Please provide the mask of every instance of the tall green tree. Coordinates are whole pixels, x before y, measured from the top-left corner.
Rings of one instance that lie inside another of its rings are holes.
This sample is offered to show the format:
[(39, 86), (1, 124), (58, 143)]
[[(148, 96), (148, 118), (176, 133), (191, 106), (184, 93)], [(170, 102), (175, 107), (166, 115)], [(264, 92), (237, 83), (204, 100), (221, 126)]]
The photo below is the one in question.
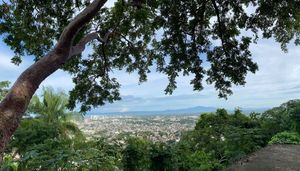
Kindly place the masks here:
[(123, 159), (122, 159), (124, 166), (124, 171), (132, 171), (149, 170), (150, 168), (150, 157), (149, 159), (150, 142), (146, 140), (145, 140), (135, 137), (130, 137), (130, 135), (126, 141), (126, 146), (123, 151)]
[(291, 100), (278, 106), (266, 111), (262, 114), (262, 118), (264, 128), (269, 131), (269, 135), (272, 136), (277, 133), (285, 131), (292, 131), (300, 133), (300, 99), (295, 99), (297, 100)]
[[(64, 69), (72, 74), (75, 87), (71, 92), (69, 107), (74, 108), (77, 101), (82, 104), (81, 111), (86, 111), (95, 106), (120, 99), (119, 84), (115, 78), (111, 78), (110, 71), (116, 69), (123, 69), (129, 72), (138, 72), (140, 76), (140, 82), (146, 81), (148, 72), (152, 66), (159, 72), (166, 74), (170, 80), (166, 88), (166, 93), (172, 93), (176, 86), (176, 78), (181, 74), (194, 76), (191, 82), (195, 90), (203, 90), (202, 82), (205, 77), (207, 82), (214, 85), (219, 92), (219, 97), (225, 97), (232, 93), (231, 85), (244, 85), (246, 74), (257, 70), (257, 66), (251, 59), (249, 45), (257, 40), (260, 32), (264, 33), (262, 37), (267, 38), (273, 37), (282, 44), (282, 48), (286, 51), (286, 45), (293, 39), (297, 45), (300, 41), (299, 27), (300, 11), (299, 0), (243, 0), (239, 1), (223, 0), (193, 0), (181, 1), (155, 0), (151, 1), (139, 0), (117, 0), (112, 8), (103, 7), (107, 0), (95, 0), (91, 2), (83, 0), (39, 1), (8, 0), (2, 2), (0, 6), (0, 33), (4, 38), (4, 42), (14, 50), (15, 55), (11, 60), (18, 65), (24, 56), (31, 55), (35, 56), (36, 62), (21, 74), (8, 94), (0, 104), (0, 153), (2, 153), (9, 139), (18, 127), (20, 119), (26, 110), (30, 100), (42, 81), (58, 69)], [(91, 44), (93, 48), (93, 53), (85, 58), (81, 55), (87, 44)], [(204, 69), (203, 64), (206, 60), (210, 65), (209, 69)], [(247, 12), (248, 7), (256, 10), (251, 14)], [(248, 36), (245, 30), (254, 33), (253, 37)]]
[(34, 145), (38, 144), (42, 144), (45, 140), (50, 139), (76, 139), (79, 141), (83, 141), (84, 137), (82, 133), (77, 126), (72, 120), (76, 118), (82, 118), (82, 115), (77, 112), (67, 110), (68, 96), (63, 92), (55, 91), (51, 88), (45, 88), (41, 98), (36, 95), (32, 98), (27, 112), (28, 116), (24, 118), (20, 126), (17, 130), (12, 140), (9, 145), (11, 148), (15, 148), (17, 152), (22, 154)]
[[(82, 144), (89, 146), (88, 148), (96, 148), (96, 143), (89, 142), (85, 142), (85, 139), (82, 133), (77, 126), (77, 125), (72, 122), (73, 119), (83, 119), (81, 113), (70, 111), (67, 109), (68, 97), (63, 91), (55, 91), (51, 88), (45, 88), (41, 96), (42, 97), (34, 96), (31, 101), (27, 112), (27, 116), (23, 118), (20, 126), (15, 133), (9, 144), (7, 154), (11, 154), (13, 157), (13, 161), (19, 163), (19, 168), (23, 170), (35, 170), (39, 168), (43, 170), (49, 170), (54, 169), (55, 171), (58, 167), (73, 169), (77, 167), (73, 163), (83, 160), (89, 155), (84, 154), (88, 151)], [(16, 160), (14, 156), (18, 155), (20, 159)], [(90, 144), (95, 144), (95, 147), (90, 146)], [(76, 150), (83, 151), (77, 153)], [(95, 155), (93, 152), (91, 155)]]
[(68, 100), (69, 99), (68, 95), (61, 91), (56, 92), (51, 88), (45, 88), (43, 91), (42, 99), (35, 95), (32, 99), (29, 106), (28, 111), (28, 112), (33, 114), (36, 116), (35, 117), (39, 118), (43, 121), (48, 124), (57, 124), (59, 129), (64, 136), (68, 136), (70, 132), (75, 135), (76, 135), (80, 136), (81, 132), (80, 131), (77, 127), (72, 121), (73, 120), (80, 120), (84, 119), (82, 113), (77, 112), (68, 110), (67, 108)]
[(184, 138), (182, 142), (187, 142), (192, 150), (197, 151), (202, 151), (208, 154), (214, 158), (214, 159), (218, 160), (220, 164), (225, 164), (233, 161), (262, 147), (266, 145), (271, 137), (268, 137), (265, 132), (261, 125), (261, 122), (255, 118), (250, 117), (241, 113), (241, 111), (237, 110), (232, 114), (228, 114), (225, 109), (220, 109), (215, 113), (210, 113), (202, 114), (197, 122), (194, 130), (192, 131), (189, 139)]

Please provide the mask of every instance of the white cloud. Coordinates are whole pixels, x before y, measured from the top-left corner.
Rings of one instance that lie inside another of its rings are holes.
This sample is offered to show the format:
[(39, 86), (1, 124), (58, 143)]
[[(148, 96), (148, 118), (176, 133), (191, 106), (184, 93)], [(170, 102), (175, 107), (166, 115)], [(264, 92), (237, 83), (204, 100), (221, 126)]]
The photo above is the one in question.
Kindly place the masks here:
[(7, 47), (3, 45), (0, 41), (0, 52), (1, 50), (0, 59), (0, 81), (6, 80), (12, 82), (14, 82), (21, 73), (27, 68), (31, 65), (31, 64), (30, 60), (33, 59), (29, 57), (27, 58), (18, 66), (12, 63), (11, 62), (11, 57), (13, 57), (13, 53), (11, 51), (7, 50)]
[(108, 8), (113, 6), (116, 1), (117, 0), (109, 0), (105, 3), (105, 7), (109, 7)]
[(130, 110), (126, 107), (122, 107), (124, 108), (121, 108), (120, 112), (126, 112)]
[(15, 65), (11, 63), (10, 59), (6, 56), (2, 54), (0, 54), (0, 60), (1, 58), (0, 64), (0, 68), (4, 70), (11, 71), (13, 71), (18, 70), (18, 66)]
[(71, 90), (74, 86), (73, 82), (72, 81), (72, 77), (68, 74), (65, 72), (61, 70), (59, 70), (57, 71), (46, 79), (47, 80), (44, 80), (40, 87), (45, 87), (50, 86), (58, 89), (62, 89), (66, 91), (67, 91)]

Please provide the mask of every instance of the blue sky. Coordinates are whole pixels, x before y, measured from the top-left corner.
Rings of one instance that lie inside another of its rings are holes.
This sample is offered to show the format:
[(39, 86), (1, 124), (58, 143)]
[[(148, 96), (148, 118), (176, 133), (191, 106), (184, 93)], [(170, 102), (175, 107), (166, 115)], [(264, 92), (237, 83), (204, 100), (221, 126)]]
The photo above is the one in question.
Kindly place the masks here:
[[(234, 94), (226, 100), (217, 98), (217, 94), (212, 85), (208, 85), (204, 83), (205, 87), (203, 91), (199, 92), (194, 92), (189, 84), (191, 77), (180, 77), (177, 79), (178, 87), (172, 95), (165, 95), (164, 90), (167, 84), (167, 76), (155, 72), (149, 73), (148, 81), (139, 85), (137, 73), (129, 74), (125, 72), (119, 71), (114, 72), (114, 74), (122, 85), (121, 90), (122, 100), (114, 103), (106, 105), (94, 110), (103, 112), (142, 111), (158, 110), (177, 109), (198, 106), (203, 106), (222, 107), (232, 109), (236, 107), (247, 108), (263, 108), (276, 106), (290, 99), (295, 99), (300, 97), (300, 48), (293, 45), (289, 45), (289, 53), (282, 52), (279, 44), (271, 40), (262, 40), (255, 44), (251, 45), (251, 50), (253, 54), (253, 60), (257, 62), (259, 66), (259, 71), (255, 74), (248, 74), (246, 86), (233, 87)], [(9, 62), (14, 53), (0, 40), (0, 80), (8, 80), (14, 83), (20, 73), (33, 63), (31, 56), (24, 59), (23, 63), (19, 66), (15, 66)], [(72, 89), (73, 85), (71, 78), (68, 74), (62, 71), (57, 71), (43, 82), (41, 86), (51, 86), (57, 89), (61, 89), (67, 91)], [(40, 93), (42, 88), (37, 91)]]

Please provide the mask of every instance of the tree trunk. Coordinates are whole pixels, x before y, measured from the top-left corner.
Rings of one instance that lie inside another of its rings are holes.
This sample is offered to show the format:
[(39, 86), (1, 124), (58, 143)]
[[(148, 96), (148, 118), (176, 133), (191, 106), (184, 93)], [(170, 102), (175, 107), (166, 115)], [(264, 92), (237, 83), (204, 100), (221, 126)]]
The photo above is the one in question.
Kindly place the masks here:
[[(105, 3), (108, 0), (94, 0), (90, 5), (75, 17), (73, 21), (68, 24), (62, 33), (54, 49), (45, 56), (31, 66), (22, 73), (12, 87), (6, 96), (0, 104), (0, 162), (2, 161), (2, 157), (6, 146), (9, 140), (17, 128), (23, 115), (24, 114), (33, 95), (38, 88), (41, 82), (57, 70), (68, 60), (70, 56), (74, 54), (72, 51), (75, 48), (72, 45), (73, 40), (79, 30), (93, 18)], [(87, 43), (85, 39), (83, 42)]]

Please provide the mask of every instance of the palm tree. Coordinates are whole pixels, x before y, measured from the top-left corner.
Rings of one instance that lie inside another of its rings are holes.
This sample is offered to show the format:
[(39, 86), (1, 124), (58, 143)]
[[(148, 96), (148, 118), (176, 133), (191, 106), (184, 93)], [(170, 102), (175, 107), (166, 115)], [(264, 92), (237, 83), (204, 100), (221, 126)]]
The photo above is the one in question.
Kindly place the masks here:
[(78, 137), (82, 138), (83, 137), (81, 132), (78, 128), (77, 125), (72, 122), (72, 120), (76, 120), (81, 119), (84, 117), (81, 113), (68, 110), (66, 106), (67, 106), (68, 102), (68, 96), (62, 91), (54, 91), (53, 88), (48, 87), (43, 89), (42, 99), (41, 97), (40, 99), (37, 95), (33, 96), (28, 109), (28, 112), (36, 118), (40, 119), (46, 123), (44, 124), (49, 124), (55, 126), (57, 126), (60, 136), (71, 138), (72, 137)]
[[(31, 154), (40, 155), (36, 159), (41, 161), (44, 160), (40, 157), (48, 153), (52, 150), (47, 145), (59, 142), (63, 144), (57, 144), (64, 148), (65, 142), (69, 148), (64, 150), (69, 151), (74, 151), (74, 144), (79, 143), (84, 143), (85, 139), (83, 134), (77, 126), (72, 120), (77, 119), (81, 119), (83, 118), (82, 114), (77, 112), (71, 111), (67, 109), (68, 100), (68, 96), (64, 92), (60, 91), (55, 91), (51, 88), (44, 88), (41, 98), (35, 95), (32, 99), (29, 107), (27, 113), (27, 117), (23, 118), (20, 126), (10, 141), (9, 148), (7, 149), (8, 155), (12, 155), (14, 160), (20, 162), (22, 164), (21, 168), (27, 165), (27, 160), (31, 162)], [(49, 158), (53, 157), (51, 152), (52, 155), (45, 156)], [(14, 156), (20, 156), (21, 160), (20, 160)], [(38, 148), (40, 147), (46, 147), (44, 148)]]

